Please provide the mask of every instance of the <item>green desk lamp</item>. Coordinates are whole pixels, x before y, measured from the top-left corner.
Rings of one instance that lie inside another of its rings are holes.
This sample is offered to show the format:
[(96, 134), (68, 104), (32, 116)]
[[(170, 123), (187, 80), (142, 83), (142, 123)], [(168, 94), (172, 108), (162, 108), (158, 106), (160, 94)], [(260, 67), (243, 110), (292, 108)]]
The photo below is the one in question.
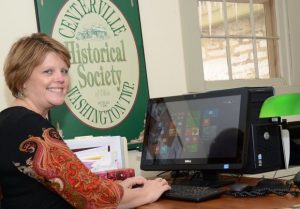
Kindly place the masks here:
[(277, 117), (285, 116), (296, 115), (300, 114), (300, 93), (291, 93), (289, 94), (285, 94), (272, 96), (266, 99), (263, 104), (260, 113), (260, 118)]
[[(267, 118), (278, 117), (295, 115), (299, 115), (300, 113), (300, 93), (291, 93), (287, 94), (275, 95), (266, 99), (262, 105), (259, 117), (262, 118)], [(288, 168), (289, 163), (290, 151), (290, 141), (289, 132), (286, 128), (286, 119), (281, 120), (281, 132), (283, 151), (285, 163), (285, 168)]]

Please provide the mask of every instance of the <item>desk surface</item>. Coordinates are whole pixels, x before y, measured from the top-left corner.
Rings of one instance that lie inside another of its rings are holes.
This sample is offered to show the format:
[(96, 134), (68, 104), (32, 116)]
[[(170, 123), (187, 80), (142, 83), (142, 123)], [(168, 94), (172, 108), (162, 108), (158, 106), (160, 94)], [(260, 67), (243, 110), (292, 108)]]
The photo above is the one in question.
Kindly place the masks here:
[(165, 200), (161, 199), (154, 203), (149, 204), (138, 208), (139, 209), (247, 209), (245, 208), (254, 209), (275, 209), (292, 207), (293, 205), (300, 204), (300, 197), (293, 197), (289, 195), (284, 197), (278, 196), (269, 195), (264, 197), (246, 198), (236, 198), (224, 195), (219, 198), (198, 203), (179, 201), (169, 200)]
[[(268, 209), (291, 208), (295, 205), (300, 205), (300, 197), (295, 197), (289, 194), (284, 196), (278, 196), (271, 194), (273, 195), (268, 195), (260, 197), (256, 197), (238, 198), (231, 196), (227, 195), (223, 195), (219, 198), (205, 201), (197, 203), (192, 202), (180, 201), (161, 199), (156, 202), (146, 205), (137, 208), (140, 209), (243, 209), (247, 208), (252, 209)], [(243, 178), (242, 182), (254, 182), (258, 179), (253, 179)]]

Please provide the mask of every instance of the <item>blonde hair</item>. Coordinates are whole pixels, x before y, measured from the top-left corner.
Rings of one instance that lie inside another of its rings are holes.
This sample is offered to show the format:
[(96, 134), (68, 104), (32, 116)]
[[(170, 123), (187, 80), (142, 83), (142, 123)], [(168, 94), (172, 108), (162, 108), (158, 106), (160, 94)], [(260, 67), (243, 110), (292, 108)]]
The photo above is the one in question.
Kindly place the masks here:
[(64, 45), (56, 40), (43, 33), (34, 33), (29, 36), (26, 36), (21, 38), (13, 44), (6, 58), (4, 65), (4, 75), (6, 83), (11, 92), (14, 97), (19, 97), (22, 93), (24, 84), (31, 75), (34, 68), (42, 63), (45, 58), (46, 54), (50, 52), (55, 52), (66, 64), (69, 69), (70, 65), (70, 55), (68, 49), (64, 47)]

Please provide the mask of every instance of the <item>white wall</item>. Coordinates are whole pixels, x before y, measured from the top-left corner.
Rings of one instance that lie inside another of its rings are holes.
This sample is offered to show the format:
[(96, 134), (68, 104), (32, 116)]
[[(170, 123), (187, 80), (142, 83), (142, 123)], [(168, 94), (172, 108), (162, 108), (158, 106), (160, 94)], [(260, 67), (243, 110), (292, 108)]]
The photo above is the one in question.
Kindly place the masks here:
[(3, 0), (0, 0), (0, 61), (0, 66), (1, 71), (0, 78), (0, 111), (9, 105), (13, 98), (10, 93), (7, 87), (6, 87), (2, 71), (4, 60), (12, 43), (18, 38), (23, 35), (32, 33), (37, 31), (36, 16), (35, 17), (34, 0), (11, 0), (7, 1)]
[[(184, 94), (187, 92), (203, 90), (203, 83), (198, 82), (194, 79), (201, 80), (203, 76), (200, 57), (201, 57), (200, 32), (198, 25), (197, 1), (193, 0), (187, 2), (183, 0), (139, 0), (140, 15), (143, 38), (148, 81), (150, 89), (150, 97), (168, 96), (173, 95)], [(193, 77), (188, 73), (193, 71)], [(195, 21), (188, 21), (192, 18)]]
[(300, 5), (300, 1), (298, 0), (288, 0), (287, 8), (288, 20), (288, 26), (290, 37), (291, 51), (290, 49), (291, 59), (291, 64), (292, 68), (291, 81), (292, 83), (300, 85), (300, 61), (299, 57), (300, 53), (300, 38), (299, 40), (300, 35), (299, 18)]

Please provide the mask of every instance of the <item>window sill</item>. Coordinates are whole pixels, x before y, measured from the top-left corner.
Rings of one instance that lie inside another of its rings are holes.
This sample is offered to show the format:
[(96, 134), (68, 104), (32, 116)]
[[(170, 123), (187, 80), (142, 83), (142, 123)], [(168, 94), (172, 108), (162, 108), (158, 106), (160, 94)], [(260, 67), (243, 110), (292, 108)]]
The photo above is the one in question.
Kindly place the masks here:
[(212, 90), (223, 89), (232, 88), (243, 87), (248, 86), (246, 87), (257, 86), (271, 86), (275, 87), (282, 86), (287, 86), (287, 83), (285, 79), (281, 78), (275, 78), (273, 79), (262, 79), (244, 80), (240, 80), (220, 81), (205, 81), (205, 90)]

